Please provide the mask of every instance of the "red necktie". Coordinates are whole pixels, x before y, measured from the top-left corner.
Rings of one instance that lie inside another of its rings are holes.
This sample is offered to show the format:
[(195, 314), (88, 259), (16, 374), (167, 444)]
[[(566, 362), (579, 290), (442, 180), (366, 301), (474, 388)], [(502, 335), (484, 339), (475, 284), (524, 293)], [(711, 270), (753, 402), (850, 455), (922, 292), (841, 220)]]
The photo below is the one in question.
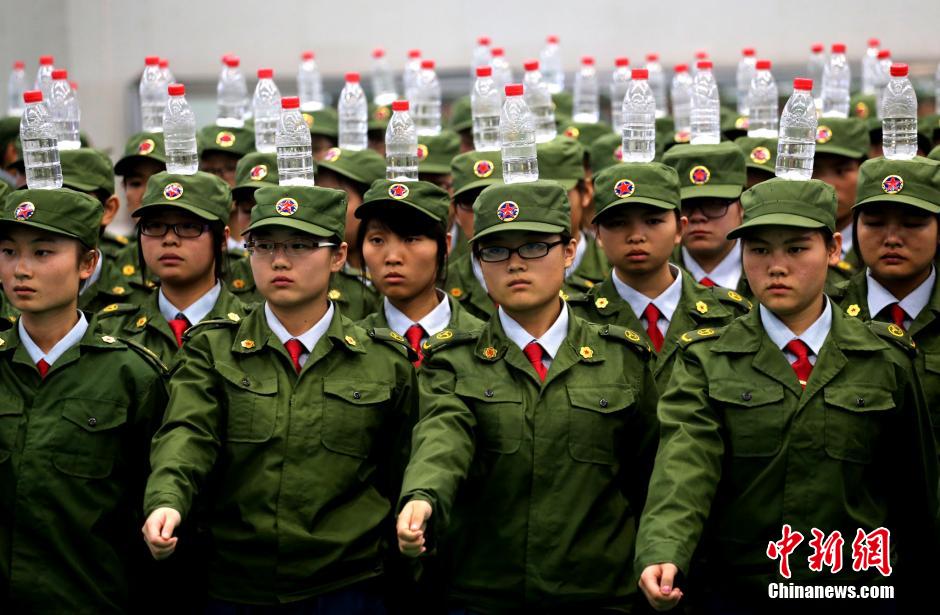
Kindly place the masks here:
[(712, 287), (716, 286), (716, 283), (708, 277), (706, 276), (699, 281), (699, 283), (707, 287)]
[(423, 359), (423, 353), (421, 347), (421, 340), (424, 334), (423, 328), (419, 325), (413, 324), (405, 331), (405, 337), (414, 351), (418, 355), (418, 359), (413, 362), (413, 364), (416, 368), (421, 366)]
[(182, 338), (184, 331), (190, 327), (190, 323), (183, 313), (178, 313), (175, 318), (167, 322), (168, 323), (177, 341), (178, 347), (182, 347)]
[(299, 360), (304, 350), (302, 343), (297, 338), (292, 338), (284, 343), (285, 348), (290, 356), (295, 370), (299, 374), (302, 367)]
[(35, 364), (38, 370), (42, 379), (44, 379), (46, 376), (50, 367), (50, 366), (43, 357)]
[(536, 342), (530, 342), (524, 347), (523, 351), (540, 378), (540, 380), (544, 382), (548, 371), (542, 361), (544, 355), (544, 351), (540, 344)]
[(795, 339), (789, 342), (784, 348), (793, 354), (798, 358), (791, 365), (803, 389), (805, 389), (813, 367), (809, 360), (809, 348), (806, 343), (801, 340)]
[(664, 340), (663, 335), (658, 326), (658, 319), (662, 316), (660, 312), (653, 303), (649, 303), (644, 311), (643, 315), (647, 322), (647, 333), (657, 353), (661, 350)]
[(907, 315), (903, 308), (896, 302), (889, 305), (890, 317), (894, 324), (902, 329), (906, 329), (904, 325), (904, 321)]

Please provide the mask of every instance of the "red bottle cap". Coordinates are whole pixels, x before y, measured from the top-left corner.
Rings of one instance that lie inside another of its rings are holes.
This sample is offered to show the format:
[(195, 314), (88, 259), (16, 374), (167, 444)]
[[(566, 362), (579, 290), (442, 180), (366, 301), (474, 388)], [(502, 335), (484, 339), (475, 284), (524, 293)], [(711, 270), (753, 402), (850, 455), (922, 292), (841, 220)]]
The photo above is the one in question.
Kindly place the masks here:
[(382, 48), (375, 48), (372, 52), (372, 57), (376, 59), (377, 59), (381, 58), (385, 56), (385, 50)]
[(392, 111), (409, 111), (409, 100), (397, 100), (392, 102)]
[(793, 82), (793, 88), (796, 90), (807, 91), (812, 90), (813, 84), (813, 80), (809, 78), (795, 78)]
[(631, 74), (632, 79), (637, 80), (647, 80), (649, 75), (648, 74), (648, 69), (642, 68), (633, 68)]
[(421, 51), (418, 49), (412, 49), (407, 52), (408, 57), (412, 59), (416, 59), (421, 57)]
[(360, 74), (357, 72), (346, 72), (345, 75), (345, 81), (348, 83), (360, 83)]
[(615, 66), (618, 67), (625, 67), (629, 66), (629, 59), (626, 57), (619, 57), (615, 58)]
[(21, 60), (16, 60), (18, 61), (14, 61), (13, 68), (17, 70), (21, 70), (25, 68), (25, 62)]
[(703, 70), (710, 70), (713, 68), (713, 64), (711, 60), (699, 60), (696, 65), (698, 69)]
[(523, 95), (524, 88), (522, 84), (507, 84), (505, 87), (505, 96), (519, 96)]
[(476, 68), (476, 77), (490, 77), (492, 74), (492, 67), (487, 65), (488, 66), (481, 66)]
[(846, 45), (843, 43), (834, 43), (831, 47), (832, 53), (836, 53), (843, 54), (846, 52)]
[(477, 40), (477, 44), (480, 45), (484, 46), (488, 46), (492, 43), (490, 37), (486, 36), (480, 36)]
[(749, 47), (742, 49), (742, 55), (745, 57), (753, 57), (755, 54), (755, 49), (750, 47)]
[(223, 59), (225, 65), (231, 68), (239, 67), (240, 63), (240, 57), (233, 55), (226, 55)]
[(904, 63), (892, 63), (890, 67), (890, 75), (893, 77), (904, 77), (908, 75), (909, 69), (908, 64)]
[(185, 86), (179, 83), (175, 83), (168, 86), (168, 94), (171, 96), (179, 96), (185, 94)]
[(145, 59), (145, 65), (150, 66), (159, 65), (160, 61), (159, 56), (146, 56)]
[(54, 69), (51, 76), (53, 80), (64, 80), (68, 79), (68, 74), (66, 69)]
[(493, 47), (491, 50), (491, 54), (495, 57), (504, 56), (505, 52), (504, 48), (502, 47)]
[(880, 46), (880, 40), (877, 38), (869, 38), (867, 44), (868, 42), (868, 47), (872, 48), (876, 48)]
[(688, 70), (688, 65), (683, 63), (679, 63), (681, 64), (676, 64), (674, 67), (674, 72), (678, 73), (687, 72)]
[(273, 69), (269, 68), (262, 68), (257, 70), (257, 79), (269, 79), (273, 78)]
[(877, 55), (878, 60), (879, 59), (886, 59), (890, 58), (890, 50), (886, 49), (880, 49)]
[(316, 57), (315, 56), (314, 52), (309, 50), (307, 51), (302, 52), (301, 56), (302, 60), (307, 61), (312, 60)]
[(548, 43), (553, 44), (558, 44), (560, 39), (558, 35), (549, 35), (546, 40)]
[(169, 63), (167, 59), (165, 58), (160, 58), (159, 64), (160, 68), (168, 68)]
[(54, 57), (51, 55), (44, 55), (39, 57), (39, 64), (45, 66), (54, 64)]
[(770, 70), (772, 66), (772, 62), (769, 60), (763, 59), (757, 61), (755, 67), (758, 70)]
[(821, 43), (816, 43), (811, 46), (811, 51), (814, 53), (820, 53), (824, 51), (824, 45)]
[(595, 60), (593, 56), (582, 56), (581, 60), (581, 64), (584, 66), (592, 66), (595, 64)]
[(709, 56), (707, 52), (703, 50), (698, 50), (695, 54), (695, 58), (698, 60), (703, 60), (708, 59)]
[(421, 61), (421, 68), (424, 69), (428, 69), (433, 70), (435, 67), (435, 60), (425, 59)]
[(657, 53), (648, 53), (646, 56), (646, 61), (649, 62), (657, 62), (659, 59), (659, 54)]
[(288, 97), (282, 97), (281, 101), (281, 105), (282, 109), (294, 109), (299, 108), (300, 104), (299, 97), (295, 96)]
[(528, 60), (523, 63), (525, 71), (534, 71), (539, 69), (539, 62), (536, 60)]
[(23, 97), (25, 103), (31, 103), (40, 102), (43, 100), (42, 91), (38, 90), (25, 91)]

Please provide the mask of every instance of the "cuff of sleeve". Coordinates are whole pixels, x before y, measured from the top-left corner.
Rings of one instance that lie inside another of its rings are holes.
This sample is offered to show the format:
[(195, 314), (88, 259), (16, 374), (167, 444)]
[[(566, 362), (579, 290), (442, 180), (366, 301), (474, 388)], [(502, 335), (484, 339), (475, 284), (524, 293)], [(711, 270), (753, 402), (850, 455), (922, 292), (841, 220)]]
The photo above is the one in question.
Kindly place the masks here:
[(662, 541), (660, 542), (646, 546), (642, 551), (638, 550), (635, 557), (635, 566), (637, 571), (641, 573), (645, 568), (651, 565), (666, 563), (673, 563), (682, 573), (687, 573), (692, 555), (680, 543), (673, 541)]
[(144, 513), (146, 518), (154, 511), (159, 508), (171, 508), (180, 513), (181, 519), (185, 519), (188, 512), (188, 508), (179, 495), (172, 493), (155, 493), (146, 495), (144, 506)]

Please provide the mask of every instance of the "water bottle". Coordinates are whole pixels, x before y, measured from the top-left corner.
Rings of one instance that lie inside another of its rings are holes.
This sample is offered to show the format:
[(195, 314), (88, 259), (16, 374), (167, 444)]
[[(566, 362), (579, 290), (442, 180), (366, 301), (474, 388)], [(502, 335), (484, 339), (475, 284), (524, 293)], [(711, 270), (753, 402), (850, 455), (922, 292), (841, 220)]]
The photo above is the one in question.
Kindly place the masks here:
[(487, 66), (491, 63), (492, 55), (490, 50), (491, 40), (488, 36), (480, 36), (477, 40), (477, 44), (472, 53), (471, 66), (471, 78), (475, 77), (477, 68), (483, 66)]
[(374, 104), (378, 106), (387, 106), (397, 99), (397, 95), (395, 85), (395, 80), (388, 62), (384, 49), (380, 48), (375, 48), (372, 53), (373, 60), (371, 78)]
[(631, 80), (622, 104), (622, 162), (652, 162), (656, 153), (656, 140), (655, 121), (656, 109), (655, 98), (648, 84), (648, 69), (633, 69), (631, 76)]
[(164, 82), (164, 74), (160, 67), (160, 58), (156, 56), (147, 56), (145, 60), (145, 67), (139, 82), (139, 95), (141, 108), (142, 132), (163, 133), (163, 114), (166, 106), (168, 82)]
[(409, 113), (409, 102), (405, 100), (397, 100), (392, 103), (393, 113), (386, 129), (385, 140), (386, 150), (386, 178), (395, 181), (418, 181), (418, 142), (416, 126)]
[(793, 84), (794, 91), (785, 106), (779, 122), (778, 153), (776, 164), (776, 176), (785, 179), (806, 181), (812, 178), (817, 128), (817, 114), (812, 94), (813, 82), (807, 78), (795, 78)]
[(832, 44), (830, 56), (823, 73), (822, 92), (822, 117), (833, 117), (848, 118), (850, 104), (850, 92), (851, 74), (850, 67), (845, 56), (846, 46), (840, 43)]
[(882, 117), (882, 107), (884, 90), (887, 85), (890, 78), (890, 70), (892, 63), (890, 50), (881, 48), (878, 52), (878, 61), (875, 70), (875, 86), (876, 110), (878, 117)]
[(475, 151), (498, 151), (500, 147), (499, 138), (499, 125), (502, 101), (502, 97), (492, 77), (492, 66), (482, 66), (477, 68), (476, 73), (477, 77), (471, 95), (472, 131)]
[(198, 160), (196, 140), (196, 122), (194, 114), (185, 98), (185, 88), (183, 84), (174, 83), (168, 86), (168, 98), (163, 119), (163, 126), (165, 146), (166, 168), (168, 173), (191, 175), (198, 171)]
[(558, 35), (548, 35), (545, 47), (541, 50), (539, 59), (543, 78), (551, 94), (556, 94), (564, 90), (565, 78), (560, 54), (559, 39)]
[(503, 181), (508, 184), (536, 181), (539, 176), (538, 169), (534, 119), (525, 102), (523, 84), (510, 84), (505, 87), (505, 100), (501, 112), (499, 128), (502, 158)]
[(916, 94), (908, 76), (908, 65), (903, 63), (893, 63), (890, 69), (890, 78), (884, 91), (882, 123), (884, 158), (895, 160), (912, 159), (917, 154), (918, 107)]
[(625, 57), (619, 57), (615, 59), (615, 68), (612, 74), (610, 88), (611, 122), (615, 131), (621, 130), (623, 126), (623, 118), (622, 113), (624, 102), (631, 78), (631, 72), (629, 68), (629, 59)]
[(42, 91), (44, 100), (48, 100), (51, 92), (52, 78), (52, 74), (54, 62), (54, 57), (51, 55), (44, 55), (39, 57), (39, 66), (33, 89)]
[(277, 126), (280, 115), (281, 105), (281, 94), (273, 79), (273, 68), (262, 68), (257, 71), (258, 82), (253, 95), (252, 106), (254, 121), (255, 147), (258, 152), (265, 153), (276, 153), (276, 138)]
[(575, 77), (573, 99), (573, 121), (584, 123), (597, 123), (599, 119), (599, 89), (594, 57), (590, 56), (583, 56), (581, 60), (581, 66)]
[(441, 86), (435, 71), (435, 64), (433, 60), (422, 60), (420, 72), (415, 87), (413, 106), (414, 110), (414, 119), (419, 136), (433, 136), (439, 134), (441, 130)]
[(169, 63), (168, 59), (164, 58), (160, 58), (159, 63), (159, 67), (161, 71), (163, 80), (166, 85), (170, 83), (174, 83), (175, 79), (173, 74), (169, 67)]
[(751, 82), (747, 96), (749, 109), (748, 137), (767, 138), (777, 138), (778, 134), (779, 108), (778, 103), (779, 97), (777, 85), (771, 72), (771, 60), (757, 60), (755, 67), (755, 74)]
[(38, 90), (29, 90), (24, 93), (24, 109), (20, 121), (20, 135), (28, 189), (54, 189), (61, 188), (63, 184), (63, 177), (57, 144), (56, 129), (48, 108), (44, 102), (42, 92)]
[(649, 75), (648, 82), (653, 92), (656, 103), (656, 118), (665, 117), (667, 111), (666, 88), (666, 84), (664, 72), (659, 61), (659, 55), (655, 53), (650, 53), (646, 55), (646, 62), (645, 66)]
[(313, 51), (303, 51), (297, 75), (297, 83), (298, 95), (301, 102), (301, 109), (306, 112), (317, 111), (324, 108), (322, 80), (318, 67), (315, 61), (315, 55)]
[(878, 80), (877, 74), (878, 70), (878, 56), (880, 41), (876, 38), (869, 38), (868, 45), (865, 56), (863, 56), (861, 69), (862, 77), (862, 93), (868, 95), (875, 94)]
[(691, 132), (690, 142), (694, 145), (703, 144), (718, 144), (720, 140), (720, 104), (718, 88), (712, 72), (712, 62), (708, 60), (700, 60), (697, 64), (697, 72), (693, 79), (690, 116)]
[(738, 63), (736, 76), (737, 106), (738, 115), (743, 116), (749, 116), (749, 112), (748, 95), (756, 69), (755, 49), (749, 47), (742, 50), (742, 57)]
[(537, 144), (553, 140), (557, 135), (557, 127), (555, 119), (554, 104), (548, 88), (539, 69), (541, 64), (535, 60), (531, 60), (524, 63), (525, 73), (523, 79), (524, 99), (535, 121), (536, 139)]
[(307, 125), (300, 112), (300, 102), (299, 97), (284, 97), (281, 101), (281, 113), (278, 124), (276, 138), (277, 163), (279, 176), (279, 186), (314, 186), (314, 167), (311, 143), (311, 136)]
[(68, 75), (66, 69), (55, 69), (52, 74), (53, 81), (49, 103), (49, 110), (56, 128), (57, 145), (60, 150), (80, 149), (81, 145), (80, 138), (80, 110), (77, 99), (68, 80)]
[(13, 117), (21, 117), (24, 108), (23, 95), (26, 90), (25, 65), (24, 61), (15, 61), (8, 82), (8, 104), (7, 115)]
[(493, 77), (500, 92), (505, 86), (514, 82), (514, 80), (511, 68), (505, 56), (505, 50), (501, 47), (492, 47), (491, 52), (492, 56), (491, 65), (493, 69)]
[(693, 80), (689, 73), (687, 64), (677, 64), (674, 68), (674, 75), (671, 85), (672, 112), (674, 123), (675, 141), (679, 143), (688, 143), (691, 137), (691, 101)]
[(243, 128), (248, 106), (248, 97), (246, 81), (240, 70), (240, 59), (233, 55), (226, 55), (223, 59), (223, 67), (217, 83), (217, 99), (218, 113), (216, 125), (222, 127)]
[(403, 86), (405, 97), (413, 104), (415, 103), (414, 92), (421, 69), (421, 53), (419, 49), (412, 49), (408, 51), (408, 59), (403, 74)]
[(826, 59), (824, 45), (820, 43), (816, 43), (811, 46), (811, 53), (807, 67), (807, 72), (814, 85), (813, 94), (815, 103), (817, 110), (821, 111), (822, 107), (822, 79), (826, 63)]
[(348, 72), (345, 76), (345, 84), (340, 94), (338, 105), (338, 116), (339, 120), (338, 135), (338, 144), (341, 149), (354, 150), (363, 150), (368, 148), (368, 106), (365, 94), (360, 85), (360, 76), (358, 72)]

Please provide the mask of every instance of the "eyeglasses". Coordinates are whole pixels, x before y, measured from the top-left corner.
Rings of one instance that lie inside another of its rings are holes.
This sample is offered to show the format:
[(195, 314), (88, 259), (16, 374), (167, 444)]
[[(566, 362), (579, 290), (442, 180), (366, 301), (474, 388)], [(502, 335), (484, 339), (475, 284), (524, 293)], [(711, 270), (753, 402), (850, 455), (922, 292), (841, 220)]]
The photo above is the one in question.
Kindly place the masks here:
[(289, 257), (296, 256), (305, 256), (320, 248), (337, 246), (336, 244), (328, 241), (319, 241), (304, 239), (293, 239), (285, 242), (263, 241), (248, 241), (244, 245), (249, 254), (264, 257), (272, 256), (279, 248), (283, 251), (284, 255)]
[(552, 243), (542, 242), (533, 242), (524, 244), (516, 248), (510, 248), (502, 246), (491, 246), (483, 247), (478, 250), (478, 256), (481, 261), (486, 262), (502, 262), (508, 260), (514, 253), (527, 260), (540, 258), (546, 256), (553, 247), (560, 245), (565, 242), (560, 240)]
[(195, 238), (200, 236), (209, 229), (209, 225), (204, 223), (188, 222), (173, 224), (167, 224), (162, 222), (150, 221), (144, 221), (139, 224), (140, 234), (150, 237), (163, 237), (172, 229), (175, 235), (180, 238)]
[(725, 216), (731, 204), (730, 202), (726, 202), (707, 200), (700, 202), (694, 200), (681, 204), (682, 216), (691, 217), (693, 213), (697, 210), (701, 211), (702, 215), (709, 219), (716, 219)]

